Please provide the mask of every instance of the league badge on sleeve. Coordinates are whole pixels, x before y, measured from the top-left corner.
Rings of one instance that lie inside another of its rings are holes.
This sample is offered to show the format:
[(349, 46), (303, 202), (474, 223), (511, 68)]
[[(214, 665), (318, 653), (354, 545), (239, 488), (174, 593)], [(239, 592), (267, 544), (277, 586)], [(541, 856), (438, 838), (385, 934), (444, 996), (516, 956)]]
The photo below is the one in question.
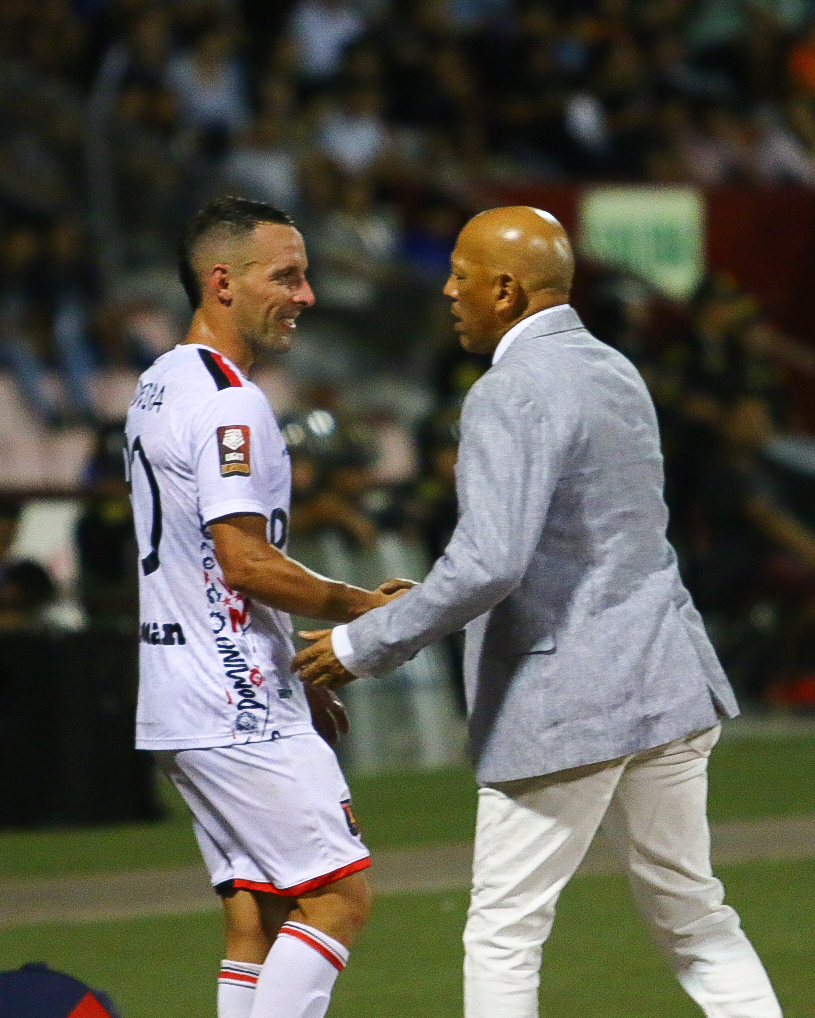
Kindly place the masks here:
[(250, 446), (251, 442), (250, 430), (249, 426), (244, 425), (218, 426), (217, 433), (221, 476), (229, 476), (234, 474), (245, 475), (251, 474)]

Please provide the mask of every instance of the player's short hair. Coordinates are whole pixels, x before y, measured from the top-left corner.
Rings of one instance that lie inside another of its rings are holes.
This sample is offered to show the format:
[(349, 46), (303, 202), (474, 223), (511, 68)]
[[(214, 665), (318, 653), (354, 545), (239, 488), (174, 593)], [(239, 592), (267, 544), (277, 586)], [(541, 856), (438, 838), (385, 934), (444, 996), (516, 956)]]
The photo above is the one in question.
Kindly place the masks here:
[(203, 295), (201, 281), (194, 263), (196, 253), (203, 241), (215, 238), (232, 239), (251, 234), (258, 225), (265, 223), (294, 226), (294, 221), (290, 215), (267, 203), (233, 196), (222, 196), (212, 200), (192, 217), (181, 236), (178, 249), (178, 267), (180, 279), (193, 310), (197, 310), (201, 305)]

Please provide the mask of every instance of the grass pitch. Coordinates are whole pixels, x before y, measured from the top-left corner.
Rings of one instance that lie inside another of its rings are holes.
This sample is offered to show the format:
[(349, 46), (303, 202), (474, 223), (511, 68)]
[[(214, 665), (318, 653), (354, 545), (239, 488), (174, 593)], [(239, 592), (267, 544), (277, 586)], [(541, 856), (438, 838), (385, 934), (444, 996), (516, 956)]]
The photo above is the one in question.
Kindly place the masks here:
[[(209, 914), (68, 927), (47, 926), (11, 931), (0, 935), (0, 968), (12, 967), (29, 960), (42, 959), (108, 991), (126, 1018), (214, 1018), (219, 935), (219, 917)], [(545, 949), (541, 999), (543, 1016), (626, 1018), (698, 1018), (699, 1013), (668, 972), (633, 912), (624, 878), (615, 876), (576, 877), (563, 894), (553, 935)], [(461, 1014), (461, 936), (467, 899), (465, 891), (452, 894), (393, 895), (380, 898), (368, 928), (337, 988), (329, 1015), (335, 1018), (384, 1018), (415, 1015), (424, 1018), (455, 1018)], [(776, 986), (786, 1018), (811, 1018), (815, 989), (811, 947), (812, 903), (815, 899), (815, 862), (754, 864), (721, 868), (730, 901), (735, 905)]]
[[(185, 807), (172, 788), (164, 786), (169, 818), (159, 823), (42, 831), (0, 832), (0, 855), (3, 877), (35, 877), (189, 865), (200, 860)], [(474, 778), (466, 768), (449, 768), (432, 772), (406, 771), (351, 779), (355, 810), (361, 821), (366, 843), (373, 849), (469, 840), (473, 835), (476, 797)], [(710, 767), (710, 815), (712, 821), (815, 814), (815, 735), (802, 735), (785, 738), (743, 738), (724, 741), (714, 750)]]
[[(0, 970), (41, 959), (109, 992), (125, 1018), (215, 1018), (215, 980), (220, 954), (220, 921), (215, 912), (73, 926), (49, 924), (0, 932)], [(560, 1018), (693, 1018), (699, 1014), (665, 968), (633, 912), (624, 878), (617, 876), (578, 876), (563, 893), (554, 933), (544, 952), (542, 1015)], [(455, 1018), (460, 1015), (461, 934), (468, 895), (459, 893), (380, 896), (367, 930), (338, 986), (330, 1014), (337, 1018), (384, 1018), (420, 1015), (424, 1018)], [(729, 895), (776, 985), (787, 1018), (812, 1018), (815, 995), (812, 943), (815, 894), (815, 861), (754, 863), (719, 868)], [(184, 810), (171, 794), (169, 819), (157, 824), (78, 830), (0, 833), (3, 877), (33, 877), (190, 864), (199, 858)], [(728, 739), (715, 750), (711, 765), (710, 815), (713, 821), (815, 814), (815, 736)], [(455, 768), (436, 772), (406, 772), (351, 780), (367, 842), (375, 849), (466, 840), (473, 834), (475, 784), (469, 771)]]

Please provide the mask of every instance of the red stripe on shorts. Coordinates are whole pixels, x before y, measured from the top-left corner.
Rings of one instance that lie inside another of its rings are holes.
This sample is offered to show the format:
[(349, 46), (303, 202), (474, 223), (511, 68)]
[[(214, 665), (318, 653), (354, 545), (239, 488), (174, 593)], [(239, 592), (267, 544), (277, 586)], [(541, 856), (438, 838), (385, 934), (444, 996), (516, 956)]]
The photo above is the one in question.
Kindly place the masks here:
[(300, 940), (324, 957), (329, 963), (339, 971), (343, 971), (344, 965), (341, 959), (317, 939), (310, 936), (305, 932), (299, 929), (284, 924), (279, 931), (279, 935), (286, 935)]
[(288, 897), (294, 897), (327, 885), (370, 866), (370, 857), (366, 856), (362, 859), (324, 875), (291, 887), (280, 889), (269, 883), (257, 882), (237, 878), (232, 880), (233, 888), (265, 892)]

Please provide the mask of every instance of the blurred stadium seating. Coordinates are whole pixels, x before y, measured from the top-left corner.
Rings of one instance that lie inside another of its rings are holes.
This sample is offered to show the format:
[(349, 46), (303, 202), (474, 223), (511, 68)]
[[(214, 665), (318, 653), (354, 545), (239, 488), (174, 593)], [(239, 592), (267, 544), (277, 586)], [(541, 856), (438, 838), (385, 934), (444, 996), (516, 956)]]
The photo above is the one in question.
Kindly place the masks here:
[[(335, 440), (298, 449), (293, 553), (321, 570), (372, 585), (391, 573), (422, 576), (456, 520), (452, 480), (457, 412), (467, 389), (487, 366), (458, 349), (441, 292), (456, 231), (471, 213), (502, 202), (539, 203), (563, 218), (581, 255), (573, 302), (596, 334), (634, 359), (652, 391), (664, 431), (671, 530), (684, 571), (741, 695), (757, 707), (780, 702), (815, 669), (815, 522), (812, 481), (815, 291), (810, 282), (815, 233), (815, 17), (807, 0), (733, 5), (726, 19), (712, 0), (550, 0), (280, 0), (10, 0), (0, 6), (0, 133), (0, 249), (7, 275), (0, 301), (0, 494), (18, 528), (1, 564), (38, 561), (52, 577), (54, 597), (0, 617), (2, 628), (50, 634), (136, 631), (126, 514), (116, 435), (139, 372), (183, 335), (188, 314), (174, 272), (175, 239), (184, 219), (212, 195), (235, 190), (288, 207), (305, 231), (317, 300), (287, 361), (260, 365), (256, 378), (283, 424), (317, 411), (329, 415)], [(350, 767), (372, 771), (387, 761), (431, 767), (461, 758), (463, 741), (456, 641), (425, 652), (394, 676), (348, 690), (357, 732), (345, 750)], [(760, 514), (749, 492), (723, 509), (711, 496), (710, 473), (722, 469), (772, 495)], [(765, 422), (735, 470), (733, 421)], [(728, 551), (728, 572), (710, 551), (713, 538)], [(802, 527), (803, 541), (788, 541), (790, 519)], [(93, 556), (94, 541), (116, 568)]]

